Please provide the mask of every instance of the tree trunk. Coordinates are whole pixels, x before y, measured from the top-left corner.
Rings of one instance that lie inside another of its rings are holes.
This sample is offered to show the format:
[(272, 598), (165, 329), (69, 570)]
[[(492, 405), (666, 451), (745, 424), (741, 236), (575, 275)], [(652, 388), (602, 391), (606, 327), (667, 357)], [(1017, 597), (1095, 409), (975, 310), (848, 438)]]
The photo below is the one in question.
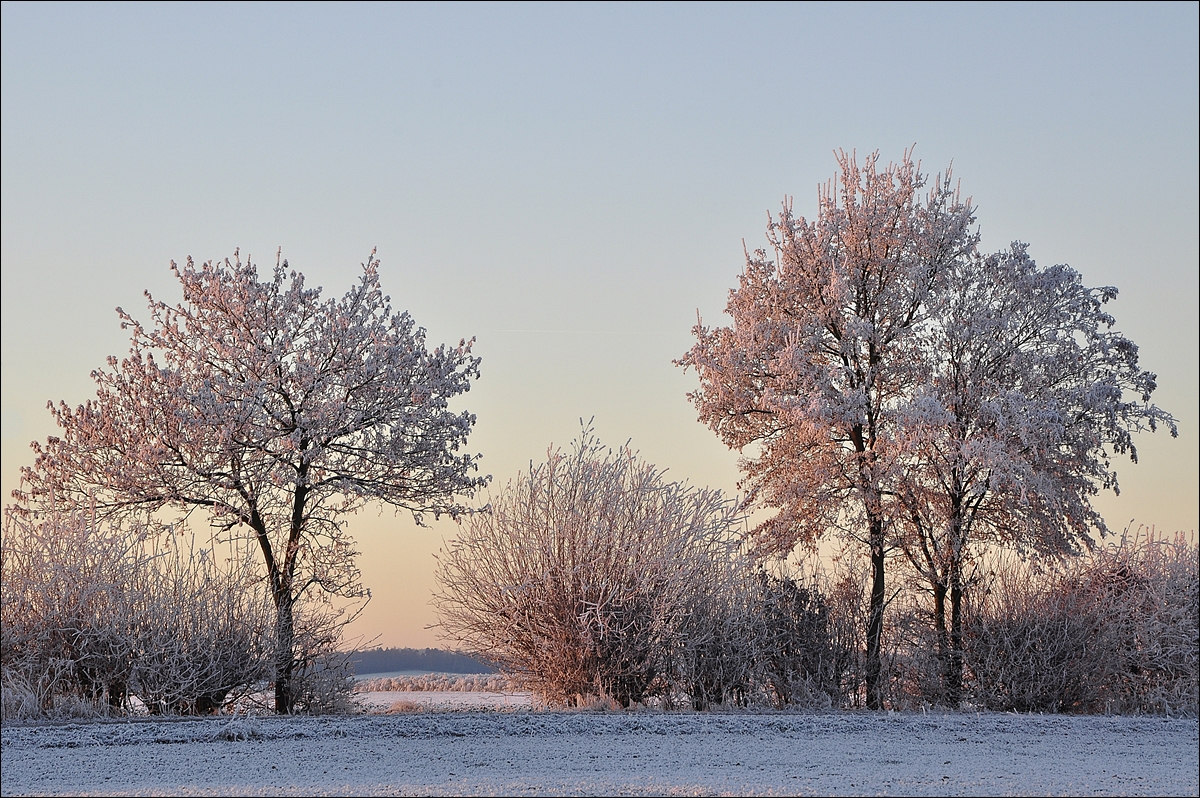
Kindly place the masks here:
[(284, 588), (277, 592), (275, 598), (277, 613), (275, 666), (275, 709), (278, 714), (291, 714), (295, 705), (293, 677), (295, 663), (294, 650), (294, 598), (289, 589)]
[(951, 677), (951, 643), (947, 625), (946, 608), (947, 586), (941, 581), (935, 580), (931, 583), (934, 600), (934, 630), (936, 642), (936, 654), (938, 666), (938, 676), (943, 700), (948, 700)]
[(882, 632), (885, 597), (883, 527), (882, 520), (873, 519), (870, 523), (872, 581), (867, 636), (867, 647), (865, 669), (867, 707), (871, 709), (881, 709), (883, 704)]
[(962, 620), (961, 608), (963, 593), (960, 563), (954, 563), (951, 568), (950, 588), (951, 610), (950, 643), (950, 657), (947, 674), (947, 700), (952, 708), (958, 708), (961, 702), (964, 666)]

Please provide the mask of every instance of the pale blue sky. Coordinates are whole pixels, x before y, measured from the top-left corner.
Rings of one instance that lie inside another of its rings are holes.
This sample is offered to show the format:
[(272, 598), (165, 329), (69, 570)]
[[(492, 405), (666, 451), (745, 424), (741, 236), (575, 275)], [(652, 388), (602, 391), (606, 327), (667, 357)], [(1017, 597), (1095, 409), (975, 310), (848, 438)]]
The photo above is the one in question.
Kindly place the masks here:
[[(441, 342), (477, 335), (484, 375), (461, 404), (480, 417), (471, 443), (499, 484), (578, 430), (578, 418), (592, 416), (603, 439), (632, 444), (678, 478), (734, 489), (737, 460), (700, 424), (683, 396), (695, 379), (670, 365), (688, 346), (697, 310), (716, 324), (741, 265), (742, 241), (758, 246), (768, 213), (793, 194), (798, 213), (813, 214), (817, 184), (834, 175), (836, 147), (898, 159), (911, 144), (929, 172), (950, 163), (975, 201), (986, 248), (1021, 238), (1042, 263), (1069, 262), (1091, 283), (1120, 287), (1113, 313), (1161, 381), (1156, 401), (1180, 417), (1182, 435), (1141, 440), (1142, 463), (1120, 467), (1123, 495), (1098, 502), (1116, 529), (1133, 520), (1171, 531), (1197, 528), (1198, 440), (1197, 4), (949, 5), (438, 5), (434, 6), (42, 5), (3, 3), (1, 82), (3, 490), (12, 490), (29, 441), (54, 432), (45, 400), (84, 401), (91, 393), (88, 371), (127, 348), (113, 309), (118, 304), (144, 318), (143, 288), (174, 300), (169, 259), (224, 257), (237, 247), (268, 268), (278, 247), (313, 283), (342, 294), (372, 247), (379, 247), (384, 288)], [(453, 525), (422, 532), (403, 519), (369, 514), (351, 525), (363, 548), (364, 576), (378, 597), (357, 629), (387, 645), (430, 645), (432, 553)]]

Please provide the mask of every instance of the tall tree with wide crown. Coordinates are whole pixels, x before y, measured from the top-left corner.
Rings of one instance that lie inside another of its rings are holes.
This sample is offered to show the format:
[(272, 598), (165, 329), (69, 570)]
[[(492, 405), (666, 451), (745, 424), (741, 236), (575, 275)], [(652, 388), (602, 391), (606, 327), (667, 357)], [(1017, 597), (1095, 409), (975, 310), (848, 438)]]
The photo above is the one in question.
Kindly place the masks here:
[(889, 518), (885, 505), (895, 476), (895, 411), (909, 392), (919, 368), (918, 333), (930, 297), (951, 267), (974, 251), (978, 238), (972, 231), (973, 209), (953, 185), (949, 168), (921, 195), (926, 179), (908, 151), (901, 162), (880, 169), (876, 152), (859, 164), (854, 154), (838, 153), (841, 176), (820, 188), (817, 219), (794, 216), (790, 200), (769, 223), (767, 234), (774, 258), (762, 249), (747, 254), (745, 268), (725, 307), (733, 324), (710, 329), (699, 321), (693, 331), (698, 341), (678, 363), (697, 370), (701, 387), (689, 395), (704, 422), (730, 447), (741, 451), (747, 501), (778, 511), (751, 532), (763, 552), (782, 555), (834, 531), (860, 542), (868, 548), (872, 571), (865, 671), (866, 705), (877, 709), (883, 702), (882, 643), (886, 559), (889, 549)]

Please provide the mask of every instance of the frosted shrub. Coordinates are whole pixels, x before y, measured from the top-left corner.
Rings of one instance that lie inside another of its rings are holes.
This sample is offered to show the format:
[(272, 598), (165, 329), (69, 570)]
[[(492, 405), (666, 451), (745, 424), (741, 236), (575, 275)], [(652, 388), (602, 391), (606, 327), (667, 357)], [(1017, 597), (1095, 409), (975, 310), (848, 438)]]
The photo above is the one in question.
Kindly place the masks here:
[(218, 563), (212, 549), (181, 548), (182, 535), (157, 536), (149, 527), (123, 529), (98, 525), (88, 512), (52, 512), (40, 520), (10, 513), (6, 518), (3, 543), (3, 614), (2, 657), (5, 718), (123, 712), (134, 695), (151, 713), (196, 714), (218, 710), (232, 694), (265, 677), (272, 658), (272, 615), (266, 594), (236, 553), (224, 564)]
[(69, 660), (51, 659), (41, 673), (27, 663), (17, 662), (0, 666), (2, 685), (2, 708), (0, 716), (5, 720), (32, 720), (47, 717), (58, 718), (93, 717), (109, 708), (105, 706), (98, 706), (95, 702), (81, 698), (77, 692), (64, 693), (62, 687), (74, 666)]
[(862, 689), (865, 684), (866, 622), (867, 618), (870, 571), (867, 559), (845, 552), (836, 560), (833, 574), (822, 574), (824, 600), (828, 610), (828, 629), (831, 647), (837, 656), (838, 694), (844, 704), (857, 707), (865, 705), (866, 696)]
[(134, 692), (153, 714), (205, 714), (213, 712), (269, 677), (273, 653), (274, 614), (262, 579), (257, 577), (252, 558), (234, 549), (224, 569), (217, 563), (212, 549), (196, 549), (194, 538), (187, 550), (181, 547), (184, 538), (173, 536), (164, 540), (161, 550), (137, 572), (132, 592), (132, 613), (137, 622)]
[(814, 579), (807, 584), (787, 576), (774, 576), (762, 571), (759, 576), (761, 602), (759, 636), (756, 647), (761, 664), (762, 684), (773, 704), (780, 708), (794, 704), (828, 706), (842, 700), (841, 677), (850, 662), (849, 652), (839, 650), (832, 633), (829, 606)]
[(132, 672), (135, 628), (129, 610), (129, 595), (123, 588), (133, 580), (134, 569), (128, 539), (96, 530), (82, 513), (53, 514), (50, 518), (36, 523), (6, 516), (2, 548), (3, 601), (0, 658), (3, 668), (4, 716), (62, 715), (66, 706), (74, 707), (65, 714), (80, 715), (80, 701), (97, 713), (121, 706), (127, 693)]
[(967, 657), (971, 689), (979, 703), (993, 710), (1068, 712), (1157, 712), (1196, 715), (1200, 680), (1200, 596), (1196, 545), (1179, 537), (1171, 541), (1138, 535), (1063, 564), (1039, 570), (1014, 560), (998, 560), (988, 586), (967, 615)]
[[(292, 652), (295, 696), (292, 712), (310, 714), (347, 714), (354, 710), (351, 697), (354, 685), (353, 652), (339, 650), (343, 630), (358, 614), (345, 608), (336, 606), (327, 594), (319, 594), (297, 606), (295, 618), (295, 638)], [(357, 605), (357, 611), (364, 605)]]
[(346, 652), (330, 651), (313, 657), (298, 671), (296, 681), (297, 691), (295, 711), (310, 714), (349, 714), (355, 709), (350, 696), (355, 689), (352, 664)]
[(729, 581), (739, 573), (728, 562), (742, 550), (730, 532), (737, 519), (735, 505), (718, 492), (666, 481), (662, 472), (640, 460), (627, 448), (607, 449), (586, 429), (569, 454), (557, 449), (491, 499), (490, 511), (473, 514), (464, 524), (458, 538), (440, 556), (436, 602), (444, 632), (472, 653), (482, 655), (553, 704), (582, 705), (596, 698), (610, 699), (623, 706), (676, 692), (691, 693), (703, 672), (703, 648), (737, 624), (713, 600), (738, 591)]
[(723, 561), (713, 565), (722, 569), (721, 578), (712, 580), (717, 589), (707, 589), (700, 585), (692, 595), (692, 604), (683, 616), (675, 667), (675, 691), (664, 696), (670, 707), (678, 696), (684, 698), (692, 708), (703, 710), (715, 705), (743, 706), (756, 700), (760, 663), (756, 650), (763, 637), (759, 628), (761, 617), (761, 598), (750, 562), (739, 549), (730, 549)]

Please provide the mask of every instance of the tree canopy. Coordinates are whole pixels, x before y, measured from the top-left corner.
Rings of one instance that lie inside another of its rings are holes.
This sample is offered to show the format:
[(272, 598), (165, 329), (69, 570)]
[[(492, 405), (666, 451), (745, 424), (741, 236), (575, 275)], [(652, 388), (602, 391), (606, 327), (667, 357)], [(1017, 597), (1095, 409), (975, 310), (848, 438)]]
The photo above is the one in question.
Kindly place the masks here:
[(358, 284), (340, 298), (324, 298), (282, 260), (269, 279), (260, 282), (255, 265), (235, 255), (232, 261), (170, 264), (183, 290), (183, 303), (173, 306), (147, 295), (151, 322), (147, 327), (119, 308), (122, 327), (131, 331), (130, 355), (93, 372), (97, 397), (73, 409), (65, 403), (50, 406), (62, 434), (35, 445), (36, 464), (23, 470), (23, 486), (15, 495), (20, 509), (62, 502), (91, 506), (100, 517), (115, 519), (171, 511), (205, 510), (225, 530), (248, 529), (260, 549), (280, 616), (277, 709), (287, 711), (291, 705), (286, 685), (291, 671), (292, 605), (311, 586), (342, 597), (361, 594), (352, 541), (344, 531), (343, 516), (374, 500), (408, 511), (420, 522), (425, 513), (459, 515), (467, 510), (455, 496), (472, 494), (488, 480), (476, 474), (478, 456), (461, 452), (476, 417), (449, 409), (449, 399), (468, 390), (480, 367), (468, 341), (428, 350), (424, 333), (406, 312), (393, 312), (380, 287), (377, 259), (371, 253)]
[[(934, 626), (945, 669), (946, 700), (956, 706), (962, 681), (962, 600), (972, 548), (984, 540), (1056, 557), (1092, 543), (1091, 533), (1107, 534), (1106, 522), (1090, 501), (1103, 488), (1119, 489), (1112, 455), (1127, 454), (1136, 462), (1135, 432), (1154, 431), (1161, 424), (1177, 435), (1174, 418), (1150, 402), (1157, 376), (1138, 367), (1138, 347), (1114, 328), (1115, 320), (1103, 307), (1117, 295), (1115, 287), (1087, 288), (1076, 271), (1065, 265), (1039, 268), (1022, 244), (1013, 244), (1008, 250), (963, 260), (948, 272), (945, 285), (932, 299), (920, 335), (920, 371), (898, 413), (897, 448), (901, 453), (892, 492), (897, 540), (934, 595)], [(950, 600), (949, 624), (945, 612), (946, 597)]]
[(854, 155), (840, 152), (840, 179), (821, 187), (816, 220), (794, 216), (790, 200), (767, 226), (769, 248), (747, 253), (746, 264), (726, 308), (730, 326), (693, 328), (697, 341), (678, 363), (697, 370), (701, 386), (689, 395), (704, 422), (729, 446), (740, 451), (747, 501), (777, 511), (750, 533), (763, 554), (783, 556), (832, 532), (862, 542), (870, 551), (872, 571), (866, 670), (868, 706), (878, 707), (885, 557), (899, 545), (937, 591), (961, 598), (961, 570), (972, 528), (1019, 547), (1061, 554), (1107, 529), (1090, 500), (1100, 489), (1118, 489), (1112, 455), (1136, 456), (1133, 435), (1165, 423), (1175, 435), (1174, 418), (1149, 402), (1157, 378), (1137, 366), (1137, 347), (1117, 331), (1103, 306), (1117, 295), (1114, 288), (1089, 289), (1067, 265), (1039, 270), (1020, 243), (990, 257), (979, 254), (972, 201), (961, 198), (948, 169), (921, 195), (927, 181), (908, 151), (900, 163), (881, 168), (874, 153), (860, 166)]
[(701, 387), (689, 395), (701, 418), (729, 447), (756, 453), (742, 460), (748, 499), (779, 511), (752, 531), (761, 551), (784, 555), (799, 543), (811, 544), (833, 529), (862, 540), (870, 550), (873, 572), (867, 670), (869, 706), (879, 706), (880, 635), (882, 627), (886, 517), (884, 505), (895, 466), (895, 411), (914, 383), (919, 363), (917, 334), (929, 299), (950, 268), (972, 251), (978, 237), (971, 232), (974, 211), (953, 186), (949, 170), (935, 180), (925, 196), (919, 194), (927, 180), (908, 152), (902, 162), (881, 168), (874, 153), (860, 166), (853, 154), (839, 153), (840, 179), (821, 188), (816, 220), (794, 216), (788, 201), (766, 231), (774, 259), (762, 248), (747, 256), (745, 267), (725, 309), (733, 324), (713, 329), (696, 324), (697, 342), (678, 364), (697, 369)]

